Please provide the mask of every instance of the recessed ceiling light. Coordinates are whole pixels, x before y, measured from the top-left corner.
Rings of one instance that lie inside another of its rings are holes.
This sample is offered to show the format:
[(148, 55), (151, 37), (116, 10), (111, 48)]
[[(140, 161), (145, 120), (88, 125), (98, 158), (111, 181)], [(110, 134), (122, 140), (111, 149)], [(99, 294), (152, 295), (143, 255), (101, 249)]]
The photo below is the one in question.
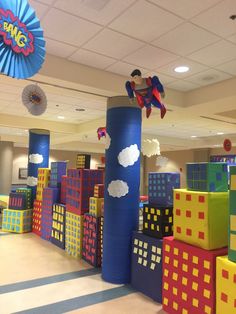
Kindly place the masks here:
[(63, 116), (57, 116), (57, 118), (62, 120), (66, 118)]
[(179, 66), (175, 68), (174, 71), (178, 73), (184, 73), (189, 71), (189, 67), (187, 66)]
[(217, 135), (223, 135), (225, 133), (221, 132), (218, 132)]
[(76, 108), (75, 111), (79, 111), (82, 112), (86, 110), (83, 108)]
[(197, 136), (196, 135), (192, 135), (191, 138), (196, 138)]

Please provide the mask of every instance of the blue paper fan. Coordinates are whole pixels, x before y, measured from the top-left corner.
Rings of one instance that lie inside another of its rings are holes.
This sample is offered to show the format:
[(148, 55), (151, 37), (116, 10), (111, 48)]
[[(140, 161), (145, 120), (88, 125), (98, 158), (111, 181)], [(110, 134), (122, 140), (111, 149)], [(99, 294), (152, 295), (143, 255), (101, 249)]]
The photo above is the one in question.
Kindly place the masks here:
[(35, 84), (32, 84), (25, 87), (22, 93), (22, 101), (25, 106), (31, 114), (37, 116), (41, 115), (46, 111), (47, 105), (47, 98), (44, 92), (39, 86)]
[(30, 6), (26, 0), (0, 0), (0, 72), (17, 79), (25, 79), (34, 75), (40, 70), (45, 58), (45, 41), (43, 37), (43, 31), (40, 26), (40, 22), (36, 16), (35, 12)]

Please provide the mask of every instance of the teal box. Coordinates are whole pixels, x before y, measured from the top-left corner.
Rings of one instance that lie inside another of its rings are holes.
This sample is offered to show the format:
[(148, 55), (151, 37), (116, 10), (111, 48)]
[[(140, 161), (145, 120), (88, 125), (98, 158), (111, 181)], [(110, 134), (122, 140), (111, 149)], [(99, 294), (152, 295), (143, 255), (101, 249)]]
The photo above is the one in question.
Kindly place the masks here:
[(227, 163), (202, 162), (200, 163), (187, 163), (186, 168), (187, 166), (187, 189), (189, 190), (205, 192), (224, 192), (228, 191), (228, 174)]
[(236, 262), (236, 166), (230, 166), (230, 181), (229, 202), (229, 239), (228, 256), (229, 260), (233, 262)]

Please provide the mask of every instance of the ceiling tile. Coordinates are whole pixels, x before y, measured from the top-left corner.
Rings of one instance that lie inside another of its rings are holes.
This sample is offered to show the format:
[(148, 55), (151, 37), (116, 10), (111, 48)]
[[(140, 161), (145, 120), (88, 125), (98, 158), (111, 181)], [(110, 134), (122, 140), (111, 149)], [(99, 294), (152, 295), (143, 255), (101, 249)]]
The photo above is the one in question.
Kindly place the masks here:
[[(207, 67), (203, 65), (190, 60), (185, 58), (179, 58), (179, 59), (166, 65), (162, 67), (157, 68), (157, 70), (160, 74), (161, 73), (172, 76), (179, 79), (182, 79), (189, 76), (199, 72), (203, 71), (207, 69)], [(174, 69), (179, 66), (187, 66), (191, 69), (187, 72), (183, 73), (178, 73), (174, 71)]]
[(52, 5), (55, 1), (56, 0), (36, 0), (38, 3), (38, 1), (42, 3), (44, 3), (48, 5)]
[(116, 62), (116, 60), (93, 52), (83, 49), (80, 49), (72, 55), (69, 59), (71, 61), (83, 64), (93, 67), (101, 69), (103, 69), (112, 64), (115, 62)]
[(231, 61), (218, 66), (216, 66), (216, 68), (224, 72), (228, 73), (232, 75), (236, 75), (236, 59), (235, 59)]
[(0, 93), (9, 93), (17, 95), (21, 95), (22, 90), (23, 92), (23, 87), (19, 87), (6, 84), (0, 84)]
[(76, 48), (67, 44), (63, 43), (47, 38), (45, 38), (46, 40), (46, 50), (48, 54), (51, 54), (59, 57), (66, 58), (68, 57), (75, 52), (78, 48)]
[(200, 50), (188, 56), (189, 58), (201, 63), (205, 64), (209, 66), (215, 66), (231, 60), (235, 58), (236, 54), (236, 46), (232, 43), (223, 40), (218, 42)]
[(148, 0), (151, 2), (160, 6), (165, 9), (174, 13), (184, 18), (185, 19), (189, 19), (212, 6), (220, 1), (221, 0), (180, 0), (176, 1), (170, 0)]
[(143, 46), (143, 43), (137, 40), (130, 38), (129, 37), (108, 29), (104, 29), (104, 30), (86, 44), (83, 48), (103, 54), (109, 56), (120, 59), (127, 55), (131, 53), (142, 46)]
[(9, 92), (10, 93), (5, 92), (1, 92), (0, 95), (0, 100), (6, 101), (8, 102), (15, 101), (17, 99), (17, 95)]
[(56, 9), (51, 9), (47, 15), (43, 18), (42, 25), (45, 32), (45, 36), (57, 40), (61, 41), (63, 38), (63, 42), (79, 47), (87, 41), (92, 37), (100, 30), (101, 30), (101, 26), (92, 23), (73, 16), (69, 14), (62, 12)]
[(183, 20), (172, 14), (154, 5), (143, 0), (138, 0), (132, 7), (125, 11), (122, 15), (112, 22), (109, 26), (111, 28), (119, 31), (147, 42), (151, 41), (180, 24)]
[(213, 69), (209, 69), (209, 70), (202, 72), (187, 78), (186, 81), (194, 83), (199, 85), (204, 86), (216, 83), (231, 78), (231, 76), (227, 74)]
[(234, 43), (236, 43), (236, 34), (232, 36), (231, 36), (228, 38), (226, 38)]
[(169, 63), (179, 58), (178, 56), (171, 53), (165, 51), (159, 48), (154, 47), (149, 45), (146, 45), (140, 49), (128, 56), (128, 57), (124, 58), (124, 60), (130, 63), (152, 70), (161, 66)]
[[(115, 63), (107, 68), (106, 71), (112, 72), (118, 74), (125, 76), (128, 78), (129, 78), (131, 73), (135, 68), (135, 66), (134, 65), (119, 61)], [(147, 70), (142, 68), (139, 68), (139, 69), (142, 73), (147, 72)]]
[(106, 25), (110, 22), (121, 13), (127, 9), (131, 4), (135, 2), (135, 0), (95, 0), (97, 1), (91, 0), (57, 0), (53, 7), (56, 7), (74, 15), (87, 19), (91, 21), (102, 25)]
[(235, 0), (225, 0), (220, 2), (215, 6), (193, 18), (192, 22), (220, 36), (224, 37), (229, 36), (236, 33), (235, 22), (228, 18), (233, 14), (235, 14), (236, 3)]
[(29, 0), (29, 3), (35, 11), (36, 13), (36, 15), (40, 20), (47, 11), (48, 9), (48, 6), (45, 5), (35, 1), (36, 0)]
[(147, 77), (152, 76), (150, 77), (157, 76), (158, 76), (159, 80), (160, 78), (161, 83), (166, 84), (172, 82), (176, 80), (177, 79), (168, 75), (166, 75), (156, 71), (150, 71), (152, 72), (148, 72), (144, 73), (144, 76)]
[(180, 55), (184, 56), (202, 48), (219, 40), (219, 37), (208, 32), (190, 23), (186, 23), (177, 27), (173, 30), (162, 36), (156, 40), (151, 43), (159, 47)]
[(181, 91), (187, 91), (192, 90), (200, 87), (199, 86), (199, 85), (194, 84), (190, 82), (185, 81), (181, 80), (183, 81), (178, 80), (180, 81), (176, 81), (172, 83), (167, 84), (167, 87), (173, 89)]

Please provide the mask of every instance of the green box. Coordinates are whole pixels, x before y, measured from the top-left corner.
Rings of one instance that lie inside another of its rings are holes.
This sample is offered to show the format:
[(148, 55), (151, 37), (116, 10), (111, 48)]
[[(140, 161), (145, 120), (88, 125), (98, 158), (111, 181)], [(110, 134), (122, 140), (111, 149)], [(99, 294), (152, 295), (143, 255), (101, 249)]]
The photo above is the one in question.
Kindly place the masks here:
[(201, 163), (187, 163), (187, 189), (189, 190), (207, 192), (224, 192), (228, 191), (228, 174), (227, 163), (203, 162)]

